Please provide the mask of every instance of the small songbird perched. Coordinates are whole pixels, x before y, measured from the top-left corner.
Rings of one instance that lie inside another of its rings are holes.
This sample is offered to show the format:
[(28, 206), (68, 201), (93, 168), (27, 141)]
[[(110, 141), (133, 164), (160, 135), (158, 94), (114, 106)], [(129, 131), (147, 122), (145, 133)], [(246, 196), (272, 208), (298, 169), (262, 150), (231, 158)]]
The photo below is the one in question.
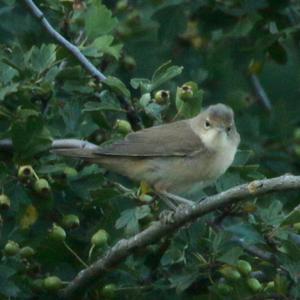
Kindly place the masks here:
[(65, 148), (55, 149), (54, 152), (62, 155), (80, 158), (93, 163), (98, 163), (108, 170), (118, 173), (139, 182), (145, 181), (157, 192), (162, 196), (177, 202), (191, 203), (190, 201), (175, 194), (181, 193), (190, 188), (192, 184), (199, 184), (204, 187), (212, 183), (227, 170), (233, 161), (240, 141), (240, 136), (236, 128), (234, 120), (234, 114), (231, 108), (223, 104), (216, 104), (209, 107), (193, 118), (144, 129), (130, 134), (123, 140), (93, 149), (71, 148)]

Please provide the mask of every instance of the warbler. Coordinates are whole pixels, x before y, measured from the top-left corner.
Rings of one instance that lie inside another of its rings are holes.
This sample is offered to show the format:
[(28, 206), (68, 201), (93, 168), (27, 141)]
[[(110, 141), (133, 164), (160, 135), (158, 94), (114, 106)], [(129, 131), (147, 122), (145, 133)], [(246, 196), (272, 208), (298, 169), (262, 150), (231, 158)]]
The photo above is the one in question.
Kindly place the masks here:
[(223, 174), (233, 162), (240, 140), (240, 136), (236, 128), (233, 110), (224, 104), (217, 104), (210, 106), (192, 118), (152, 127), (128, 134), (125, 138), (110, 145), (100, 146), (94, 149), (74, 148), (59, 148), (54, 151), (61, 155), (74, 157), (83, 159), (93, 163), (98, 163), (106, 169), (125, 176), (135, 181), (148, 183), (155, 191), (177, 202), (189, 203), (188, 200), (177, 195), (189, 189), (194, 184), (200, 184), (203, 188), (210, 184)]

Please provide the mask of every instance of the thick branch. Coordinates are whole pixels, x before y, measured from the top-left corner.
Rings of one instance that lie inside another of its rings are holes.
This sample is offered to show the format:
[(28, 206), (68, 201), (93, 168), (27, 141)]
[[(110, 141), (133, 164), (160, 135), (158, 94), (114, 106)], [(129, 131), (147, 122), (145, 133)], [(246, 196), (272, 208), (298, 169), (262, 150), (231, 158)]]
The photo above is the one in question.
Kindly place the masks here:
[(223, 206), (243, 199), (250, 196), (257, 196), (272, 192), (297, 189), (300, 189), (300, 176), (286, 175), (275, 178), (253, 181), (253, 182), (235, 187), (221, 193), (208, 197), (199, 203), (196, 203), (195, 206), (178, 209), (174, 214), (172, 223), (167, 223), (157, 222), (152, 225), (143, 231), (128, 239), (121, 240), (117, 243), (100, 259), (87, 268), (81, 271), (69, 284), (66, 288), (61, 291), (61, 296), (65, 298), (72, 298), (81, 291), (83, 291), (110, 270), (120, 263), (136, 249), (143, 247), (157, 241), (163, 237), (194, 221), (198, 218)]
[(106, 78), (106, 76), (99, 71), (80, 51), (76, 46), (71, 43), (66, 39), (58, 32), (52, 26), (45, 17), (43, 13), (36, 5), (32, 0), (24, 0), (24, 1), (31, 11), (34, 16), (38, 18), (40, 22), (47, 31), (59, 44), (70, 52), (81, 64), (88, 72), (98, 80), (103, 82)]

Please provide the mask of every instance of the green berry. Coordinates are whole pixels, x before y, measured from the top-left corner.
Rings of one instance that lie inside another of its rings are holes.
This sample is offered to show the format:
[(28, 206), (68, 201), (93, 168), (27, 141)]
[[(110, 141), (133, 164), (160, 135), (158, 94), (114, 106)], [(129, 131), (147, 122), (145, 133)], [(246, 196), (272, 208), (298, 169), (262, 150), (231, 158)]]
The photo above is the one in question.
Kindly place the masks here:
[(275, 287), (275, 282), (273, 281), (271, 281), (267, 283), (264, 289), (264, 291), (274, 291)]
[(233, 289), (230, 285), (223, 283), (219, 283), (217, 286), (218, 291), (223, 295), (229, 295), (233, 290)]
[(27, 258), (32, 257), (35, 253), (34, 249), (28, 246), (26, 246), (20, 249), (20, 256), (23, 258)]
[(92, 244), (99, 247), (106, 245), (108, 240), (109, 235), (108, 234), (104, 229), (100, 229), (92, 236), (91, 241)]
[(59, 277), (55, 276), (49, 276), (44, 279), (44, 287), (49, 291), (56, 291), (63, 287), (63, 283)]
[(293, 224), (293, 228), (298, 232), (300, 232), (300, 222), (295, 223)]
[(102, 289), (102, 295), (107, 298), (112, 298), (114, 296), (117, 289), (116, 285), (114, 284), (109, 284), (105, 285)]
[(250, 278), (247, 280), (247, 284), (250, 289), (254, 292), (258, 292), (262, 290), (262, 284), (255, 278)]
[(243, 260), (239, 260), (237, 263), (237, 267), (238, 271), (245, 275), (247, 275), (252, 271), (252, 267), (250, 263), (247, 261)]
[(128, 0), (119, 0), (116, 5), (116, 10), (119, 11), (125, 11), (128, 7)]
[(77, 176), (78, 174), (77, 170), (75, 168), (69, 167), (65, 167), (65, 169), (63, 171), (64, 176), (68, 178), (72, 178)]
[(47, 180), (45, 179), (39, 179), (35, 182), (34, 187), (34, 189), (38, 194), (43, 195), (45, 196), (49, 194), (51, 190), (50, 186)]
[(135, 69), (136, 65), (136, 61), (135, 61), (134, 57), (127, 55), (123, 57), (122, 62), (121, 60), (122, 65), (126, 70), (131, 71), (134, 69)]
[(8, 196), (4, 194), (1, 194), (0, 197), (0, 209), (4, 210), (9, 209), (11, 204), (10, 200)]
[(20, 249), (19, 244), (13, 241), (8, 241), (4, 247), (4, 254), (7, 256), (12, 256), (16, 255), (19, 251)]
[(20, 166), (18, 170), (18, 177), (21, 181), (25, 181), (33, 179), (34, 175), (34, 170), (31, 165), (22, 165), (24, 166)]
[(294, 135), (293, 133), (294, 137), (294, 140), (298, 142), (300, 141), (300, 128), (299, 127), (294, 130)]
[(115, 124), (115, 127), (118, 132), (123, 134), (127, 134), (132, 131), (132, 129), (131, 125), (128, 121), (124, 120), (118, 119)]
[(170, 96), (170, 92), (166, 90), (160, 90), (155, 93), (154, 99), (156, 103), (161, 105), (166, 104), (169, 102)]
[(188, 84), (186, 84), (182, 85), (179, 89), (179, 94), (178, 94), (180, 99), (185, 102), (186, 101), (188, 101), (194, 97), (194, 92), (192, 86)]
[(49, 232), (50, 237), (55, 240), (58, 241), (64, 241), (66, 238), (66, 234), (65, 230), (61, 227), (57, 225), (54, 223), (52, 227)]
[(230, 266), (225, 266), (219, 271), (223, 274), (224, 278), (228, 279), (229, 280), (236, 281), (240, 279), (241, 277), (241, 276), (240, 272)]
[(80, 221), (78, 216), (73, 214), (68, 214), (70, 215), (65, 215), (63, 218), (62, 222), (64, 227), (68, 229), (73, 229), (80, 226)]
[(32, 281), (30, 285), (31, 285), (32, 290), (37, 291), (35, 292), (42, 291), (44, 288), (44, 280), (42, 279), (36, 279)]

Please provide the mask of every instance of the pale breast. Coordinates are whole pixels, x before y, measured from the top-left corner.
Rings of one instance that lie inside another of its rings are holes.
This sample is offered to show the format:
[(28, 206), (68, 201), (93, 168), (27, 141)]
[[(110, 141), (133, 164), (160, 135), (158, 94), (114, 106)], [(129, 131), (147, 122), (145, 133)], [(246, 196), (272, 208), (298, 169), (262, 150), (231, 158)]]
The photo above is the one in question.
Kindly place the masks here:
[(209, 176), (213, 179), (217, 179), (220, 176), (225, 173), (225, 172), (229, 167), (232, 163), (235, 156), (237, 150), (237, 146), (233, 143), (231, 143), (227, 142), (215, 152), (214, 158), (211, 161)]

